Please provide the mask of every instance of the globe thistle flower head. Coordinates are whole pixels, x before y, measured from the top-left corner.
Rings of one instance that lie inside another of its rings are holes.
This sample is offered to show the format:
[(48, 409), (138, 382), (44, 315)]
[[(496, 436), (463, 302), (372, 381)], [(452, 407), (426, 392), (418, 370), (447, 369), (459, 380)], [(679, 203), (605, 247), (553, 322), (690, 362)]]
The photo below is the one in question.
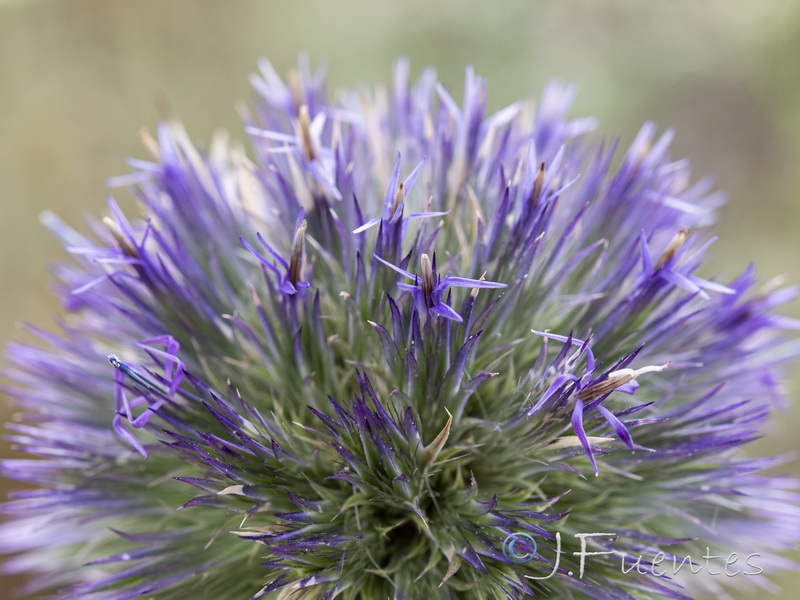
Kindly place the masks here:
[(151, 160), (131, 160), (132, 173), (109, 181), (135, 197), (138, 217), (109, 198), (110, 213), (82, 235), (48, 212), (42, 219), (74, 259), (56, 269), (66, 314), (57, 334), (31, 326), (41, 345), (12, 344), (7, 350), (6, 391), (19, 411), (7, 437), (31, 458), (2, 460), (3, 474), (36, 486), (14, 494), (2, 507), (8, 518), (0, 531), (5, 571), (32, 574), (26, 592), (61, 598), (420, 598), (471, 599), (547, 597), (608, 599), (721, 597), (733, 586), (772, 586), (770, 577), (795, 566), (783, 556), (800, 538), (797, 481), (769, 473), (781, 459), (747, 457), (741, 448), (764, 433), (770, 415), (784, 403), (781, 383), (787, 362), (797, 357), (796, 322), (775, 312), (796, 295), (796, 288), (770, 284), (757, 290), (752, 266), (731, 282), (717, 281), (703, 267), (721, 194), (667, 153), (671, 137), (647, 123), (625, 152), (593, 135), (594, 119), (569, 119), (573, 88), (551, 83), (536, 104), (520, 102), (490, 114), (486, 82), (468, 68), (460, 103), (425, 69), (413, 83), (407, 61), (397, 62), (391, 87), (327, 95), (323, 70), (312, 72), (304, 58), (284, 82), (266, 61), (251, 81), (257, 93), (252, 110), (242, 110), (248, 150), (218, 134), (208, 146), (195, 146), (178, 123), (170, 120), (142, 138)]

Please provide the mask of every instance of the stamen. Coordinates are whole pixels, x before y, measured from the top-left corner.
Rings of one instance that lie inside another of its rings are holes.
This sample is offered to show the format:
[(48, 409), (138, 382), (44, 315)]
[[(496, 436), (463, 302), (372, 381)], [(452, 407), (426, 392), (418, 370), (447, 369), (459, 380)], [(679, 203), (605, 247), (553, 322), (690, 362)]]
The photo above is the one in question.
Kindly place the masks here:
[(397, 187), (391, 207), (389, 214), (390, 219), (394, 216), (399, 204), (404, 201), (405, 196), (404, 193), (404, 183), (400, 182)]
[(293, 285), (302, 280), (302, 274), (304, 265), (305, 253), (305, 240), (304, 236), (307, 226), (307, 221), (303, 219), (298, 228), (293, 241), (291, 255), (290, 259), (288, 276), (290, 281)]
[(126, 363), (118, 359), (117, 355), (111, 354), (108, 357), (109, 363), (115, 368), (120, 371), (131, 380), (135, 387), (140, 388), (140, 391), (153, 392), (162, 395), (167, 395), (163, 388), (157, 383), (151, 379), (143, 375)]
[(546, 163), (542, 162), (535, 178), (533, 190), (531, 196), (531, 204), (534, 208), (537, 204), (541, 195), (542, 188), (545, 175), (545, 164)]
[(581, 391), (576, 397), (583, 401), (593, 400), (610, 393), (610, 392), (646, 373), (657, 372), (663, 371), (669, 367), (670, 363), (656, 366), (647, 366), (636, 370), (628, 368), (620, 369), (609, 373), (606, 379), (590, 386)]
[(316, 157), (310, 130), (310, 120), (307, 104), (302, 104), (299, 109), (299, 121), (300, 129), (303, 145), (303, 151), (305, 156), (308, 161), (313, 161)]
[(420, 258), (421, 274), (421, 288), (427, 307), (431, 306), (430, 298), (435, 285), (434, 275), (431, 261), (428, 255), (423, 253)]
[(674, 236), (667, 245), (664, 251), (654, 267), (656, 271), (662, 268), (677, 252), (685, 243), (693, 232), (687, 227), (682, 227)]
[(130, 242), (125, 236), (117, 222), (107, 216), (102, 219), (103, 224), (107, 227), (115, 239), (120, 248), (126, 256), (133, 258), (138, 258), (139, 254), (138, 249), (130, 243)]

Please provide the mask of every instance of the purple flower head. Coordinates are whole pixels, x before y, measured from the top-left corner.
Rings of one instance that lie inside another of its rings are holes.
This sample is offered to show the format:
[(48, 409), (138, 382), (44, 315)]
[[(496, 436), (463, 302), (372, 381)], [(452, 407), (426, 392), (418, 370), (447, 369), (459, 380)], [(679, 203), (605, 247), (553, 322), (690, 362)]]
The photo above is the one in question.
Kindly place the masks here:
[(323, 74), (303, 59), (284, 81), (265, 60), (251, 80), (257, 96), (242, 116), (250, 143), (247, 152), (219, 137), (198, 148), (175, 120), (142, 137), (150, 158), (130, 161), (133, 172), (108, 182), (134, 195), (142, 212), (134, 217), (109, 198), (109, 214), (78, 233), (49, 212), (41, 218), (71, 256), (56, 272), (66, 317), (55, 332), (30, 326), (40, 343), (9, 345), (3, 375), (17, 415), (6, 436), (25, 457), (0, 461), (3, 475), (30, 484), (4, 502), (0, 541), (4, 572), (29, 574), (26, 594), (74, 599), (407, 599), (582, 598), (605, 600), (719, 597), (727, 587), (772, 589), (774, 577), (797, 566), (785, 556), (800, 541), (799, 481), (773, 473), (781, 458), (753, 458), (741, 449), (764, 433), (770, 417), (787, 403), (781, 381), (800, 351), (795, 332), (800, 324), (776, 311), (798, 293), (776, 281), (759, 287), (752, 265), (731, 282), (713, 278), (704, 263), (721, 194), (668, 154), (672, 136), (647, 123), (626, 151), (593, 135), (595, 120), (568, 118), (574, 88), (551, 83), (534, 106), (522, 102), (491, 112), (487, 83), (468, 68), (462, 100), (455, 99), (429, 68), (412, 81), (408, 62), (398, 61), (390, 88), (327, 95)]

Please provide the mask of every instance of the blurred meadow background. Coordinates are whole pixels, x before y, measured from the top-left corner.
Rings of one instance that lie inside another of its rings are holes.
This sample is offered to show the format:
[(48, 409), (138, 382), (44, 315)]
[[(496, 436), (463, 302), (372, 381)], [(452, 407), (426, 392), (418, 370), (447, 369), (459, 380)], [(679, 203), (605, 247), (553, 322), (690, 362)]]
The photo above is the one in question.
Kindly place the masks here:
[[(657, 2), (634, 0), (507, 0), (501, 4), (471, 0), (383, 2), (360, 0), (189, 1), (185, 0), (0, 0), (0, 343), (29, 339), (20, 326), (23, 321), (51, 327), (60, 305), (50, 292), (49, 265), (66, 256), (37, 220), (40, 212), (48, 208), (79, 229), (85, 214), (105, 212), (106, 177), (126, 173), (125, 157), (146, 157), (137, 135), (143, 125), (153, 129), (162, 116), (179, 115), (195, 142), (207, 141), (218, 126), (229, 130), (234, 141), (246, 139), (236, 117), (235, 102), (252, 96), (247, 79), (261, 56), (267, 58), (284, 74), (305, 50), (315, 65), (329, 59), (329, 89), (390, 80), (392, 63), (398, 55), (410, 56), (413, 74), (428, 64), (437, 67), (442, 81), (459, 97), (466, 64), (488, 79), (490, 111), (537, 92), (553, 77), (576, 83), (581, 90), (572, 116), (596, 115), (601, 123), (598, 134), (630, 142), (643, 121), (651, 119), (676, 130), (673, 157), (690, 156), (698, 176), (711, 172), (730, 196), (719, 223), (720, 240), (712, 247), (713, 263), (704, 270), (730, 279), (753, 259), (763, 282), (780, 275), (800, 284), (800, 4), (797, 0), (676, 0)], [(794, 452), (800, 448), (800, 369), (789, 387), (794, 408), (776, 418), (770, 437), (754, 445), (754, 452)], [(800, 575), (784, 578), (784, 599), (797, 599)], [(0, 580), (0, 597), (9, 598), (9, 578)], [(790, 316), (800, 317), (800, 302), (785, 308)], [(0, 480), (2, 495), (18, 484)], [(12, 416), (5, 403), (0, 409), (2, 421)], [(0, 442), (0, 455), (13, 454), (5, 442)], [(799, 471), (797, 459), (785, 468)]]

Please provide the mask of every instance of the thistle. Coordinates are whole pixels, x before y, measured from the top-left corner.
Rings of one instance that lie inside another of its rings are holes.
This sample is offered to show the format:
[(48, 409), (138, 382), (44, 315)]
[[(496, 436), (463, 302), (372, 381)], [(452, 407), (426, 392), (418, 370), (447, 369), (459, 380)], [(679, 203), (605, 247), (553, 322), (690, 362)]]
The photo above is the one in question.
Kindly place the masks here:
[(304, 61), (285, 84), (265, 61), (252, 81), (257, 93), (253, 109), (242, 111), (250, 151), (217, 136), (208, 147), (195, 148), (179, 124), (171, 120), (143, 139), (151, 160), (131, 160), (132, 174), (110, 180), (136, 197), (141, 213), (134, 219), (109, 198), (110, 214), (81, 235), (48, 212), (42, 219), (75, 259), (56, 270), (67, 314), (57, 333), (30, 327), (43, 344), (9, 346), (6, 391), (19, 411), (7, 437), (32, 458), (2, 461), (5, 476), (34, 484), (5, 503), (0, 549), (9, 555), (3, 569), (31, 575), (26, 592), (54, 598), (289, 599), (696, 598), (746, 586), (770, 587), (770, 577), (794, 565), (782, 556), (800, 540), (797, 480), (768, 473), (781, 459), (747, 457), (740, 449), (761, 434), (772, 411), (784, 401), (780, 386), (785, 366), (800, 350), (788, 331), (799, 325), (773, 311), (797, 292), (771, 283), (757, 291), (752, 267), (730, 282), (715, 281), (701, 269), (720, 196), (706, 179), (692, 182), (688, 162), (668, 157), (670, 135), (647, 123), (626, 152), (593, 136), (594, 120), (566, 118), (574, 91), (560, 84), (549, 85), (536, 106), (520, 102), (489, 115), (485, 82), (468, 69), (460, 105), (427, 69), (412, 84), (407, 62), (399, 61), (391, 88), (327, 96), (321, 70), (313, 74)]

